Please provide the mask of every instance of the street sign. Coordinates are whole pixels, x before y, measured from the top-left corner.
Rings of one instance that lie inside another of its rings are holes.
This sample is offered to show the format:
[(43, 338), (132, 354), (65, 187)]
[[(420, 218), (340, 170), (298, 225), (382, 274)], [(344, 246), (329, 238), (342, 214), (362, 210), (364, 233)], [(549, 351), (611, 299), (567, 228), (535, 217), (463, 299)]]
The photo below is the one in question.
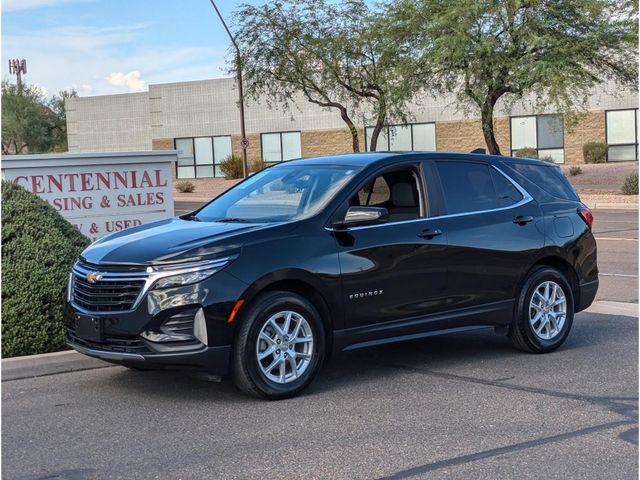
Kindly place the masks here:
[(249, 146), (249, 142), (247, 138), (243, 138), (240, 143), (242, 149), (247, 149)]

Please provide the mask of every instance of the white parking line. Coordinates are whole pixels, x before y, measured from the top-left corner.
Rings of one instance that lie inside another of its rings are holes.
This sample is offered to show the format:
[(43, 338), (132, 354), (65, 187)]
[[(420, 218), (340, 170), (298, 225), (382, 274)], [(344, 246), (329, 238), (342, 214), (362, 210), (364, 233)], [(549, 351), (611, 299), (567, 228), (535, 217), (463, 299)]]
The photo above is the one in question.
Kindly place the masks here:
[(600, 276), (622, 277), (634, 278), (638, 278), (638, 275), (636, 274), (626, 274), (608, 273), (599, 273)]
[(638, 238), (632, 238), (612, 237), (596, 237), (594, 238), (598, 241), (631, 241), (638, 241)]

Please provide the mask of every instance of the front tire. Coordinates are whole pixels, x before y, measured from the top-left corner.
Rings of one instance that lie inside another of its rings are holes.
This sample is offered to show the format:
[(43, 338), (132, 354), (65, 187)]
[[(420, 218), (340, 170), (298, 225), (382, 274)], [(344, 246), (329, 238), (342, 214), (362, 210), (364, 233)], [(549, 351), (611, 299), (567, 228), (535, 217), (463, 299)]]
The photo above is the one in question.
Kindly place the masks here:
[(515, 316), (509, 330), (509, 337), (513, 346), (523, 351), (534, 353), (546, 353), (554, 350), (564, 343), (570, 331), (573, 322), (574, 312), (574, 301), (572, 289), (565, 276), (559, 271), (551, 267), (541, 266), (532, 271), (521, 289), (516, 308)]
[(321, 318), (314, 306), (303, 297), (291, 292), (274, 291), (261, 294), (249, 306), (244, 314), (234, 342), (233, 357), (233, 376), (236, 386), (242, 391), (251, 395), (271, 399), (281, 399), (296, 395), (310, 384), (322, 364), (325, 352), (325, 333)]

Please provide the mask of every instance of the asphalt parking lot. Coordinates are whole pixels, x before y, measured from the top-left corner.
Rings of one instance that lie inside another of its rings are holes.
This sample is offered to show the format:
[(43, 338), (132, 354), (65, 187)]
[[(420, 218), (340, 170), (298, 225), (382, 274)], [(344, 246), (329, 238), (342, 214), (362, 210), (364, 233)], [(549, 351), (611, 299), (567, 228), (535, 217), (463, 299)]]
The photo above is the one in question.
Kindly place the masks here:
[[(171, 372), (136, 372), (113, 366), (92, 370), (2, 382), (2, 456), (4, 479), (121, 479), (284, 478), (352, 479), (389, 478), (552, 478), (625, 479), (638, 477), (638, 317), (588, 312), (578, 314), (571, 335), (562, 349), (547, 355), (528, 355), (512, 350), (505, 338), (486, 331), (430, 338), (421, 341), (338, 354), (329, 360), (312, 386), (300, 397), (278, 402), (267, 402), (241, 396), (230, 382), (214, 383)], [(595, 233), (598, 238), (602, 287), (598, 299), (637, 303), (637, 212), (597, 212)]]

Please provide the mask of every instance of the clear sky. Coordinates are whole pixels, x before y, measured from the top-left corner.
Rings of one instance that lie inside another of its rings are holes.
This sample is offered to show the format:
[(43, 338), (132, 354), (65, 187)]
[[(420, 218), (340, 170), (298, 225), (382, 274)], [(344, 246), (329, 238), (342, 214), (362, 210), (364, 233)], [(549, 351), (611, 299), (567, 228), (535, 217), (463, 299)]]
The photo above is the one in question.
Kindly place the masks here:
[[(8, 58), (27, 58), (28, 70), (25, 81), (41, 86), (49, 96), (63, 89), (74, 88), (83, 96), (147, 90), (148, 84), (204, 79), (225, 76), (227, 50), (230, 44), (209, 0), (2, 0), (2, 79), (8, 78)], [(238, 0), (216, 0), (228, 23), (232, 23), (232, 15), (235, 8), (243, 2)], [(263, 3), (258, 0), (252, 0), (248, 3)]]

